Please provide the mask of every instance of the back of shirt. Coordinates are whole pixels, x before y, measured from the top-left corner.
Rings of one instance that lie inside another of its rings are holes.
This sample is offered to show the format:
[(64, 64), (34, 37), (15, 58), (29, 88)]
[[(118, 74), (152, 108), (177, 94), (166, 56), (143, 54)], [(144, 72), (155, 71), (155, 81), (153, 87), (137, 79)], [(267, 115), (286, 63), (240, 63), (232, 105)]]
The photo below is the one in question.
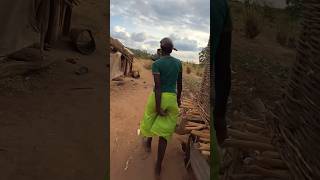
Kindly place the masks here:
[(152, 72), (155, 74), (159, 73), (160, 75), (160, 83), (161, 92), (169, 92), (176, 93), (176, 86), (178, 78), (179, 75), (182, 70), (182, 64), (180, 60), (175, 58), (171, 56), (162, 56), (162, 57), (154, 62), (152, 66)]

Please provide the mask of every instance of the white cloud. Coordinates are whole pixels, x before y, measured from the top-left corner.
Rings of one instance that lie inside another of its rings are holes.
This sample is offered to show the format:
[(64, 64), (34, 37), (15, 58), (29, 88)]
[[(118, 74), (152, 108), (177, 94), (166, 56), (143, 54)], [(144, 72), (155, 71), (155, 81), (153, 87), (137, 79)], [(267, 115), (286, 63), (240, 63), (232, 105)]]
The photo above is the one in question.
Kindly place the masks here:
[[(160, 40), (164, 37), (171, 37), (176, 47), (179, 51), (174, 54), (183, 60), (192, 60), (198, 63), (198, 54), (201, 48), (206, 46), (209, 38), (210, 24), (210, 0), (155, 0), (151, 1), (143, 0), (111, 0), (111, 20), (116, 27), (111, 27), (111, 35), (121, 40), (126, 46), (134, 48), (140, 48), (154, 53), (159, 46)], [(119, 17), (121, 17), (121, 22), (119, 21)]]

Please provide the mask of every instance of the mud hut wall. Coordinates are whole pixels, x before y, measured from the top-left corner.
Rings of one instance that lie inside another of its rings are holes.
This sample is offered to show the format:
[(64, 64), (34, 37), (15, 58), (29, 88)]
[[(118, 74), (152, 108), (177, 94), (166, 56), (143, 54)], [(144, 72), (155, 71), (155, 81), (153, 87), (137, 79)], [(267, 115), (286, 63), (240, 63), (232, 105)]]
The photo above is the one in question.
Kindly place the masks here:
[(47, 30), (48, 22), (49, 0), (27, 0), (29, 1), (21, 0), (0, 0), (0, 20), (1, 24), (0, 33), (0, 56), (6, 56), (17, 51), (36, 43), (40, 43), (40, 32)]

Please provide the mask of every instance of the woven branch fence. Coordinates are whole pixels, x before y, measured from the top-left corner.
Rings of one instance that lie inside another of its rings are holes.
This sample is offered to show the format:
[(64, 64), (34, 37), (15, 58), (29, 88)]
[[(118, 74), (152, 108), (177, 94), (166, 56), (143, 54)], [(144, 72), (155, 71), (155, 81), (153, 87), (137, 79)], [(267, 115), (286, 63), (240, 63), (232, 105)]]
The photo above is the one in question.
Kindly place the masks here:
[[(210, 73), (210, 58), (208, 55), (206, 59), (203, 62), (204, 66), (205, 64), (205, 69), (203, 75), (201, 86), (199, 91), (197, 95), (198, 103), (198, 105), (200, 109), (201, 116), (206, 123), (209, 124), (210, 120), (210, 79), (211, 77), (209, 76), (213, 73)], [(208, 43), (209, 51), (207, 52), (210, 52), (210, 44), (211, 36)]]
[(306, 179), (311, 180), (320, 179), (320, 93), (320, 0), (305, 0), (303, 3), (303, 14), (302, 31), (297, 49), (297, 58), (291, 73), (291, 76), (286, 89), (284, 93), (283, 98), (276, 109), (274, 116), (271, 120), (277, 146), (283, 158), (294, 175), (296, 180), (302, 180)]

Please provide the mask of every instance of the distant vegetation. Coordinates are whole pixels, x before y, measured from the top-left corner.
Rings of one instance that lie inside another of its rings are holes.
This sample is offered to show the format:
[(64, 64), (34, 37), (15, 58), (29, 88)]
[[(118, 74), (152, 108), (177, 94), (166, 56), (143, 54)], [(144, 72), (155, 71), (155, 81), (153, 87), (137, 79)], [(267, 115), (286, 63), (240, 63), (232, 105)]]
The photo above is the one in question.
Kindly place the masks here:
[(273, 39), (282, 46), (291, 48), (295, 48), (298, 35), (300, 31), (301, 9), (301, 0), (287, 0), (287, 5), (288, 5), (286, 9), (278, 9), (274, 8), (268, 3), (258, 3), (253, 0), (244, 0), (243, 3), (232, 1), (231, 5), (233, 22), (233, 27), (240, 29), (244, 36), (249, 39), (254, 39), (263, 34), (268, 34), (269, 38)]
[(134, 54), (136, 58), (149, 59), (151, 59), (154, 55), (149, 53), (145, 50), (133, 49), (129, 48)]
[(204, 66), (206, 65), (202, 64), (197, 64), (190, 62), (183, 62), (183, 69), (185, 74), (193, 74), (197, 76), (201, 76), (200, 77), (202, 76), (204, 71)]

